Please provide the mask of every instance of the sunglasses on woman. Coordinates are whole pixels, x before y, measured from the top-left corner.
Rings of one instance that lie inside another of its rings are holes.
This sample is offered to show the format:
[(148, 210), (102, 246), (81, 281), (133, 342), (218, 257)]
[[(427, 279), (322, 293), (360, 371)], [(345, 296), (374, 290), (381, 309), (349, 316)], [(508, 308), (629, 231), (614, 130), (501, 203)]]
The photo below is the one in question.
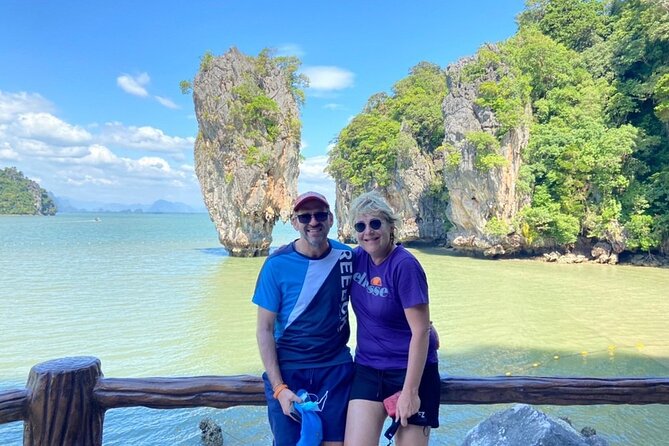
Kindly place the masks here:
[(299, 214), (296, 216), (298, 220), (301, 224), (307, 224), (311, 222), (312, 217), (315, 218), (317, 222), (323, 222), (327, 220), (329, 213), (325, 211), (319, 211), (321, 212)]
[[(372, 219), (369, 223), (369, 227), (374, 230), (379, 230), (382, 225), (382, 221), (379, 219)], [(354, 228), (358, 233), (363, 233), (367, 226), (364, 222), (359, 222), (355, 223)]]

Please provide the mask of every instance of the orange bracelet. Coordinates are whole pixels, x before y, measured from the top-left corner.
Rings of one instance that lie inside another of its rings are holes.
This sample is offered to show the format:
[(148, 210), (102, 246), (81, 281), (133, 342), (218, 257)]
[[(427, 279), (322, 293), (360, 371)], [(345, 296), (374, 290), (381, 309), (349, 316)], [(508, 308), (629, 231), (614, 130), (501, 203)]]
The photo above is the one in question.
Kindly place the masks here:
[(274, 387), (274, 395), (273, 395), (275, 399), (278, 399), (279, 394), (284, 390), (288, 388), (288, 386), (284, 383), (282, 383)]

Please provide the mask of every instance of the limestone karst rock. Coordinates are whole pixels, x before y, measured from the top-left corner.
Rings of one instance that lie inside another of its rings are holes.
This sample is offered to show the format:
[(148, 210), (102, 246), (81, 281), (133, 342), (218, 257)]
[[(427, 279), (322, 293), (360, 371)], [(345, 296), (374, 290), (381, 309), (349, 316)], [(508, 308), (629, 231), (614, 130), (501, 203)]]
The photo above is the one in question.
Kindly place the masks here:
[[(446, 205), (444, 190), (438, 186), (442, 184), (441, 179), (441, 163), (430, 154), (421, 150), (416, 142), (407, 130), (401, 129), (402, 146), (398, 152), (397, 166), (393, 173), (391, 183), (383, 188), (370, 183), (364, 190), (376, 189), (384, 196), (399, 218), (395, 233), (398, 241), (436, 242), (445, 240), (447, 223), (445, 211)], [(355, 242), (355, 234), (348, 218), (348, 209), (352, 200), (357, 196), (352, 186), (344, 179), (336, 179), (336, 202), (335, 211), (338, 221), (338, 236), (340, 240)]]
[(589, 427), (583, 428), (580, 433), (567, 421), (563, 419), (552, 417), (526, 404), (516, 404), (508, 409), (495, 413), (469, 431), (461, 446), (547, 446), (551, 445), (570, 446), (608, 446), (608, 441), (603, 437), (597, 434), (595, 430)]
[(446, 92), (446, 78), (442, 67), (428, 62), (420, 62), (409, 70), (409, 75), (394, 84), (390, 95), (384, 92), (373, 94), (363, 109), (340, 133), (330, 154), (330, 164), (328, 169), (335, 179), (337, 191), (336, 211), (340, 240), (353, 240), (354, 234), (348, 220), (348, 209), (352, 200), (360, 193), (374, 189), (383, 195), (399, 217), (395, 233), (398, 241), (440, 242), (445, 240), (448, 225), (445, 212), (447, 196), (443, 181), (443, 165), (440, 145), (443, 138), (443, 119), (441, 113), (441, 105)]
[(39, 215), (56, 215), (57, 209), (52, 196), (35, 181), (26, 177), (14, 167), (8, 167), (0, 170), (0, 214)]
[[(498, 223), (498, 228), (508, 225), (528, 198), (519, 193), (517, 189), (521, 163), (521, 153), (528, 144), (529, 136), (530, 108), (528, 103), (525, 107), (526, 119), (521, 120), (521, 124), (505, 133), (501, 140), (496, 136), (502, 126), (493, 112), (476, 104), (480, 84), (485, 81), (497, 81), (502, 74), (503, 66), (496, 69), (487, 68), (483, 77), (471, 80), (463, 72), (466, 66), (474, 62), (474, 58), (466, 58), (447, 67), (448, 93), (444, 100), (442, 109), (445, 121), (445, 135), (444, 140), (445, 156), (457, 162), (446, 161), (444, 172), (444, 181), (448, 190), (449, 200), (447, 215), (453, 226), (448, 233), (448, 241), (456, 249), (492, 256), (514, 253), (520, 250), (523, 242), (520, 236), (493, 232), (488, 225), (492, 221)], [(500, 161), (492, 167), (484, 168), (480, 162), (483, 150), (472, 135), (480, 140), (493, 142), (495, 146), (491, 151)]]
[(277, 219), (285, 221), (290, 217), (290, 204), (297, 194), (297, 181), (299, 170), (300, 126), (298, 98), (295, 81), (295, 65), (287, 66), (284, 59), (274, 58), (264, 51), (257, 57), (246, 56), (234, 48), (218, 58), (206, 53), (193, 83), (193, 95), (199, 130), (195, 145), (195, 169), (210, 217), (216, 227), (221, 244), (234, 256), (251, 256), (268, 255), (272, 231)]

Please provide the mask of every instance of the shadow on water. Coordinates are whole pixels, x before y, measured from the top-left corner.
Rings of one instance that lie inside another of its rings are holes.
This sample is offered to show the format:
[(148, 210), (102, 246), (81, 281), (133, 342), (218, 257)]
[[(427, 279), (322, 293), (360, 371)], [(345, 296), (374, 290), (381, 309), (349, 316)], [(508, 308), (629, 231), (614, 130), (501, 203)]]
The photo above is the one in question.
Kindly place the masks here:
[(202, 248), (196, 249), (199, 251), (205, 254), (222, 257), (228, 257), (229, 255), (229, 251), (222, 247), (217, 247), (215, 248)]

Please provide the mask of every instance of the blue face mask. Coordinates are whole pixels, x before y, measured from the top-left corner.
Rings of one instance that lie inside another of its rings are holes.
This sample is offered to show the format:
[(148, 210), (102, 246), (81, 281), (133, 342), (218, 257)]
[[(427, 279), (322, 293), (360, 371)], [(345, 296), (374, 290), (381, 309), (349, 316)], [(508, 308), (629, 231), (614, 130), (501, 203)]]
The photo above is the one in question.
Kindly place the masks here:
[(322, 441), (322, 421), (318, 413), (322, 410), (322, 406), (327, 398), (327, 391), (324, 397), (318, 400), (316, 395), (311, 395), (304, 390), (299, 390), (296, 394), (303, 401), (300, 403), (294, 403), (294, 408), (298, 415), (301, 421), (301, 430), (300, 439), (296, 446), (319, 446)]

